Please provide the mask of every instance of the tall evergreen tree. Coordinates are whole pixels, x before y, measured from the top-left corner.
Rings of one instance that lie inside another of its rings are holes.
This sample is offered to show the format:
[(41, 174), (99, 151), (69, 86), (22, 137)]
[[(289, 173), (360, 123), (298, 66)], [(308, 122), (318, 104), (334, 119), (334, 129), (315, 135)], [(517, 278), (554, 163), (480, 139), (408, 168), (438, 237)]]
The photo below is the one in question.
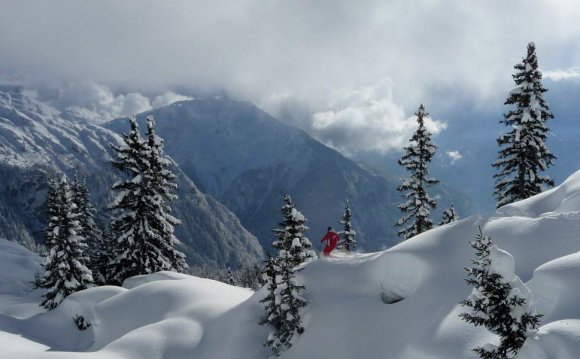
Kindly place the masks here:
[(43, 231), (44, 237), (44, 243), (47, 250), (54, 245), (55, 233), (54, 228), (57, 226), (61, 208), (59, 196), (59, 181), (55, 178), (51, 178), (48, 182), (48, 187), (47, 196), (46, 200), (44, 204), (44, 210), (46, 214), (47, 220), (47, 224)]
[(109, 222), (102, 230), (101, 243), (102, 245), (100, 253), (96, 257), (96, 261), (91, 260), (91, 267), (96, 269), (95, 270), (102, 275), (101, 279), (103, 284), (115, 284), (111, 279), (112, 277), (111, 264), (114, 258), (116, 240), (117, 236), (115, 236), (113, 232), (112, 226)]
[(172, 270), (179, 272), (184, 272), (188, 267), (185, 260), (185, 255), (177, 249), (180, 243), (174, 234), (174, 227), (182, 222), (171, 215), (171, 208), (167, 203), (178, 198), (175, 192), (178, 186), (175, 182), (176, 176), (170, 169), (171, 161), (165, 157), (163, 152), (164, 142), (155, 132), (155, 123), (153, 117), (149, 116), (147, 119), (147, 142), (149, 150), (149, 160), (151, 175), (150, 187), (154, 193), (155, 205), (155, 213), (149, 221), (152, 227), (162, 239), (164, 246), (162, 247), (164, 256), (168, 259)]
[(305, 225), (306, 219), (301, 212), (297, 210), (289, 194), (285, 194), (283, 200), (284, 204), (281, 209), (283, 215), (283, 219), (279, 224), (280, 228), (273, 230), (274, 234), (277, 239), (273, 242), (272, 246), (279, 251), (284, 251), (288, 252), (290, 256), (288, 259), (293, 267), (298, 266), (306, 262), (316, 259), (317, 255), (312, 248), (312, 244), (304, 234), (309, 228)]
[(545, 144), (548, 130), (547, 120), (554, 118), (543, 95), (547, 90), (541, 83), (542, 75), (538, 68), (538, 63), (534, 43), (529, 43), (527, 50), (527, 55), (522, 61), (513, 67), (518, 71), (513, 76), (516, 86), (510, 93), (505, 104), (515, 107), (505, 114), (501, 122), (509, 128), (508, 132), (501, 135), (497, 140), (499, 148), (498, 159), (493, 165), (499, 172), (493, 176), (496, 180), (495, 193), (498, 208), (507, 204), (530, 197), (541, 192), (544, 187), (554, 185), (554, 181), (547, 176), (540, 175), (553, 163), (556, 158), (548, 149)]
[(306, 288), (298, 283), (295, 272), (301, 269), (301, 265), (317, 258), (311, 247), (311, 243), (303, 234), (309, 228), (305, 226), (306, 219), (295, 207), (290, 196), (287, 193), (284, 197), (284, 204), (282, 208), (283, 220), (279, 223), (280, 228), (273, 230), (276, 239), (273, 244), (274, 248), (278, 249), (277, 257), (269, 259), (266, 263), (264, 276), (266, 281), (267, 294), (263, 300), (265, 311), (265, 318), (261, 323), (270, 325), (272, 329), (266, 343), (270, 348), (273, 354), (277, 356), (292, 345), (292, 340), (299, 334), (303, 333), (302, 319), (304, 307), (308, 304), (301, 294)]
[(48, 289), (41, 304), (45, 308), (54, 309), (69, 295), (80, 290), (85, 289), (93, 285), (92, 272), (86, 267), (89, 260), (84, 253), (87, 247), (84, 239), (80, 234), (82, 230), (77, 218), (78, 214), (65, 176), (59, 183), (51, 182), (49, 191), (47, 207), (48, 221), (45, 231), (45, 240), (48, 252), (45, 258), (44, 265), (45, 271), (40, 281), (40, 287)]
[(95, 208), (90, 201), (90, 194), (85, 180), (79, 180), (78, 175), (75, 175), (71, 184), (72, 199), (76, 207), (77, 219), (81, 229), (79, 234), (84, 238), (88, 247), (86, 253), (90, 260), (89, 264), (94, 280), (96, 284), (105, 284), (105, 272), (102, 272), (103, 268), (99, 265), (103, 262), (103, 257), (107, 257), (105, 250), (101, 231), (98, 228), (94, 220)]
[(425, 126), (425, 119), (428, 115), (425, 110), (424, 106), (420, 105), (419, 109), (415, 114), (417, 118), (418, 127), (410, 140), (410, 145), (405, 148), (405, 153), (397, 163), (409, 171), (409, 177), (405, 178), (402, 183), (397, 189), (404, 193), (405, 202), (398, 207), (403, 213), (403, 215), (394, 226), (404, 227), (396, 233), (405, 239), (407, 239), (424, 232), (432, 228), (433, 224), (430, 218), (430, 210), (436, 208), (436, 202), (428, 194), (426, 188), (440, 182), (436, 179), (429, 176), (428, 165), (435, 153), (437, 147), (433, 143), (431, 139), (431, 134)]
[(345, 203), (345, 208), (343, 216), (339, 223), (343, 225), (343, 230), (337, 234), (342, 238), (337, 247), (346, 251), (346, 252), (350, 252), (356, 249), (357, 243), (355, 239), (356, 233), (357, 232), (352, 229), (351, 220), (352, 215), (351, 211), (350, 206), (348, 199)]
[(513, 288), (510, 280), (493, 270), (492, 261), (492, 251), (498, 251), (488, 236), (483, 235), (480, 229), (475, 241), (469, 243), (475, 249), (475, 258), (472, 262), (473, 266), (467, 269), (468, 273), (467, 283), (475, 288), (469, 298), (460, 303), (468, 310), (460, 315), (462, 319), (476, 326), (482, 326), (499, 336), (500, 342), (499, 346), (489, 345), (475, 348), (474, 350), (482, 359), (500, 359), (513, 358), (517, 353), (530, 333), (537, 328), (541, 316), (533, 313), (530, 304), (520, 295), (520, 291)]
[(444, 225), (453, 222), (458, 221), (459, 217), (456, 212), (453, 205), (451, 207), (444, 211), (442, 215), (442, 219), (439, 225)]
[(155, 135), (153, 121), (148, 121), (148, 138), (144, 141), (139, 132), (136, 120), (133, 116), (130, 120), (131, 129), (129, 133), (123, 136), (124, 142), (123, 146), (112, 146), (117, 155), (112, 164), (132, 178), (113, 184), (113, 190), (119, 193), (111, 206), (115, 215), (112, 222), (112, 228), (116, 238), (113, 249), (114, 255), (111, 264), (111, 281), (119, 285), (127, 278), (135, 275), (152, 273), (165, 270), (183, 271), (185, 267), (184, 255), (176, 250), (177, 239), (173, 235), (174, 226), (180, 222), (169, 214), (170, 208), (165, 202), (174, 198), (172, 191), (176, 185), (170, 181), (175, 177), (168, 167), (169, 162), (162, 155), (163, 142)]
[(278, 255), (276, 262), (276, 288), (274, 291), (275, 298), (274, 303), (275, 307), (275, 311), (270, 318), (270, 323), (273, 329), (269, 335), (266, 343), (270, 348), (275, 356), (277, 356), (292, 346), (293, 341), (296, 337), (304, 332), (304, 328), (302, 324), (302, 319), (307, 302), (301, 293), (307, 288), (303, 285), (298, 284), (295, 274), (296, 267), (293, 266), (293, 257), (290, 252), (281, 250)]

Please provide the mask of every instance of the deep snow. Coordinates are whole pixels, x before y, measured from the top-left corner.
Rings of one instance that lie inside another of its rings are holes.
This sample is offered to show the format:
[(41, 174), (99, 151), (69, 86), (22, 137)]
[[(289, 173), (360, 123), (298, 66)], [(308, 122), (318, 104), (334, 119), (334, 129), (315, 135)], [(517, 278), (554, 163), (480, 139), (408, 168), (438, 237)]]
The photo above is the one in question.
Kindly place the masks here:
[[(538, 313), (544, 314), (537, 336), (528, 339), (517, 358), (523, 359), (575, 359), (580, 351), (580, 281), (580, 171), (560, 186), (530, 199), (503, 207), (491, 218), (472, 217), (431, 230), (383, 252), (347, 255), (339, 254), (310, 263), (298, 275), (307, 287), (306, 296), (310, 303), (305, 321), (306, 331), (281, 358), (392, 358), (399, 359), (476, 358), (470, 349), (495, 339), (485, 329), (473, 327), (458, 318), (462, 308), (458, 303), (472, 292), (464, 281), (473, 253), (468, 241), (474, 240), (480, 226), (499, 248), (512, 254), (498, 251), (498, 271), (509, 276), (514, 271), (527, 284), (533, 295)], [(270, 329), (259, 325), (263, 290), (256, 293), (214, 281), (166, 272), (131, 278), (120, 288), (107, 286), (85, 290), (69, 297), (54, 311), (46, 313), (38, 307), (41, 291), (31, 291), (29, 281), (39, 269), (40, 259), (14, 243), (2, 240), (0, 244), (0, 343), (3, 349), (0, 357), (13, 358), (221, 358), (268, 358), (268, 350), (262, 346)], [(73, 321), (74, 315), (83, 315), (92, 325), (85, 331), (78, 330)]]

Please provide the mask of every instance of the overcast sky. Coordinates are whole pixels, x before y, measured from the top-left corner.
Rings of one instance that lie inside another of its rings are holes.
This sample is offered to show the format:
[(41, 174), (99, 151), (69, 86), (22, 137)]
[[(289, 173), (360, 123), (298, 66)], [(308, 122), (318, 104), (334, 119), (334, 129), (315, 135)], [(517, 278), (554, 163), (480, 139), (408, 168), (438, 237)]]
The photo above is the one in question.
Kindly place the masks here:
[[(468, 0), (446, 1), (422, 0), (369, 1), (335, 0), (310, 1), (302, 0), (216, 0), (152, 1), (148, 0), (50, 1), (0, 0), (0, 81), (24, 84), (32, 88), (55, 87), (55, 105), (87, 107), (105, 116), (117, 116), (158, 106), (200, 91), (224, 91), (238, 98), (250, 100), (275, 115), (283, 108), (295, 106), (301, 115), (290, 119), (323, 141), (347, 152), (362, 150), (385, 151), (400, 147), (414, 124), (408, 119), (422, 101), (430, 112), (436, 114), (468, 97), (481, 106), (505, 96), (510, 87), (514, 64), (521, 60), (529, 41), (536, 42), (541, 68), (556, 80), (580, 77), (580, 2), (557, 0), (545, 1), (523, 0)], [(435, 115), (430, 127), (436, 132), (446, 129), (447, 121)]]

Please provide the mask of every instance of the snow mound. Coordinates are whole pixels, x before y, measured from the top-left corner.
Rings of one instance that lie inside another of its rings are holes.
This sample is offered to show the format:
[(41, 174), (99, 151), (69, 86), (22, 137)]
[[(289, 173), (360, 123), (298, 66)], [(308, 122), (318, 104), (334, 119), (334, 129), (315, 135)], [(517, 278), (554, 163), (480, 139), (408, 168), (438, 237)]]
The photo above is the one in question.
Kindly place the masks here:
[(2, 239), (0, 239), (0, 253), (2, 253), (2, 257), (0, 261), (0, 272), (2, 273), (0, 283), (0, 294), (6, 293), (23, 294), (31, 290), (31, 282), (34, 278), (34, 274), (41, 270), (40, 265), (43, 259), (31, 253), (19, 244)]
[(576, 319), (570, 319), (549, 323), (542, 327), (536, 337), (527, 340), (517, 357), (523, 359), (550, 359), (554, 358), (561, 359), (577, 359), (580, 352), (580, 320)]
[[(0, 342), (7, 350), (2, 357), (37, 358), (137, 358), (141, 359), (176, 358), (188, 357), (193, 353), (203, 337), (207, 324), (240, 303), (244, 302), (254, 293), (250, 290), (227, 285), (223, 283), (176, 273), (161, 272), (146, 276), (138, 276), (127, 280), (124, 287), (104, 286), (87, 289), (70, 295), (53, 311), (45, 311), (39, 307), (42, 290), (33, 290), (30, 281), (40, 268), (41, 259), (19, 245), (0, 239), (0, 266), (2, 264), (0, 302)], [(89, 326), (82, 331), (73, 320), (80, 316)], [(23, 310), (13, 304), (23, 300), (28, 304)]]
[[(491, 252), (491, 270), (502, 275), (531, 304), (527, 309), (543, 314), (537, 335), (528, 339), (517, 359), (575, 359), (580, 351), (580, 308), (577, 304), (580, 290), (580, 202), (575, 202), (580, 193), (580, 173), (576, 173), (561, 186), (531, 199), (503, 207), (496, 216), (488, 220), (472, 217), (433, 229), (385, 251), (374, 253), (338, 254), (310, 262), (296, 276), (306, 287), (305, 296), (309, 303), (304, 321), (305, 331), (280, 359), (322, 358), (337, 359), (363, 358), (424, 359), (475, 359), (474, 347), (497, 342), (497, 338), (484, 329), (467, 324), (458, 317), (464, 309), (458, 303), (469, 296), (473, 289), (465, 283), (465, 268), (470, 266), (474, 253), (468, 242), (473, 241), (480, 228), (494, 243)], [(39, 267), (39, 258), (14, 244), (0, 240), (0, 341), (6, 357), (31, 358), (108, 358), (147, 359), (176, 358), (220, 359), (269, 358), (269, 352), (263, 345), (270, 329), (258, 324), (263, 314), (261, 300), (265, 294), (264, 288), (255, 292), (213, 281), (179, 274), (163, 272), (128, 279), (122, 287), (103, 287), (84, 290), (69, 297), (53, 312), (38, 311), (39, 291), (32, 291), (27, 281)], [(79, 330), (73, 319), (80, 315), (91, 325), (85, 330)], [(23, 307), (14, 306), (17, 302), (28, 303)]]
[(122, 287), (128, 289), (132, 289), (144, 284), (156, 281), (169, 280), (180, 280), (190, 278), (190, 276), (178, 273), (164, 271), (166, 272), (159, 272), (148, 275), (141, 275), (128, 278), (124, 281)]
[(564, 183), (559, 186), (544, 192), (528, 199), (503, 206), (496, 211), (496, 216), (512, 216), (533, 217), (546, 216), (556, 214), (580, 211), (580, 170), (570, 176)]
[(580, 262), (580, 253), (575, 253), (551, 261), (537, 268), (534, 272), (533, 278), (529, 283), (530, 289), (536, 294), (536, 298), (538, 311), (544, 315), (543, 321), (555, 321), (570, 318), (580, 318), (580, 308), (578, 305), (578, 298), (580, 295)]
[(504, 282), (510, 282), (514, 279), (515, 273), (515, 262), (513, 256), (509, 253), (505, 251), (500, 249), (496, 245), (492, 245), (490, 249), (490, 259), (489, 272), (492, 273), (498, 274), (502, 277)]

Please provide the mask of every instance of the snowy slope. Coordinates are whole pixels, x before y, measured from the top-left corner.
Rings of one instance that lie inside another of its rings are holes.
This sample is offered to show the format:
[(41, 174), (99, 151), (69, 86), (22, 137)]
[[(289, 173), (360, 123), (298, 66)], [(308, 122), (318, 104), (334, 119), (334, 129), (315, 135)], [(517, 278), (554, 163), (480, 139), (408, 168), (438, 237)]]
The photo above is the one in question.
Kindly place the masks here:
[[(42, 208), (46, 195), (48, 177), (57, 173), (66, 173), (70, 176), (77, 170), (86, 177), (92, 198), (103, 214), (108, 213), (105, 209), (110, 200), (110, 187), (117, 179), (117, 173), (110, 164), (110, 145), (119, 141), (121, 136), (110, 130), (78, 119), (40, 102), (19, 87), (0, 86), (0, 236), (21, 242), (41, 241), (44, 216)], [(179, 169), (175, 168), (178, 179), (178, 199), (172, 205), (176, 215), (184, 223), (176, 229), (177, 236), (184, 244), (189, 263), (195, 264), (228, 265), (236, 266), (241, 263), (261, 259), (262, 250), (255, 237), (244, 228), (237, 217), (221, 203), (199, 191), (194, 183)]]
[[(46, 313), (37, 306), (41, 290), (32, 291), (29, 283), (27, 292), (22, 288), (39, 268), (39, 258), (11, 242), (0, 240), (1, 271), (3, 284), (0, 288), (0, 338), (3, 350), (0, 358), (76, 358), (80, 357), (103, 358), (183, 358), (193, 351), (201, 339), (207, 322), (222, 314), (236, 304), (245, 300), (253, 293), (248, 289), (234, 288), (218, 282), (172, 273), (162, 272), (147, 276), (130, 278), (124, 288), (108, 286), (89, 289), (70, 296), (56, 310)], [(72, 320), (75, 315), (82, 315), (91, 325), (87, 330), (79, 331)], [(6, 272), (15, 272), (19, 275), (12, 275)], [(94, 352), (82, 355), (78, 352)]]
[[(580, 310), (578, 305), (580, 266), (580, 171), (559, 187), (527, 200), (504, 207), (491, 218), (472, 217), (424, 233), (386, 251), (366, 254), (340, 255), (315, 261), (306, 266), (298, 276), (307, 287), (306, 295), (310, 303), (305, 320), (305, 331), (281, 359), (318, 358), (468, 359), (476, 357), (469, 349), (495, 339), (483, 329), (473, 327), (458, 319), (461, 308), (457, 303), (468, 296), (471, 290), (464, 282), (465, 270), (473, 254), (468, 242), (474, 240), (479, 225), (500, 248), (508, 250), (514, 257), (503, 253), (502, 271), (509, 274), (510, 266), (527, 283), (535, 299), (537, 311), (544, 315), (537, 336), (528, 339), (518, 359), (573, 359), (580, 351)], [(129, 279), (123, 288), (104, 287), (85, 290), (70, 297), (54, 312), (37, 314), (39, 309), (31, 309), (39, 293), (22, 287), (23, 277), (32, 276), (37, 266), (37, 257), (4, 241), (0, 241), (0, 277), (6, 285), (0, 288), (0, 342), (16, 356), (26, 358), (218, 358), (222, 359), (267, 358), (269, 353), (262, 345), (269, 330), (257, 324), (262, 312), (259, 301), (264, 294), (188, 276), (163, 273)], [(76, 314), (82, 314), (94, 324), (86, 331), (78, 331), (70, 319)], [(4, 260), (6, 253), (17, 252), (24, 260)], [(5, 276), (11, 272), (21, 273), (14, 278)]]

